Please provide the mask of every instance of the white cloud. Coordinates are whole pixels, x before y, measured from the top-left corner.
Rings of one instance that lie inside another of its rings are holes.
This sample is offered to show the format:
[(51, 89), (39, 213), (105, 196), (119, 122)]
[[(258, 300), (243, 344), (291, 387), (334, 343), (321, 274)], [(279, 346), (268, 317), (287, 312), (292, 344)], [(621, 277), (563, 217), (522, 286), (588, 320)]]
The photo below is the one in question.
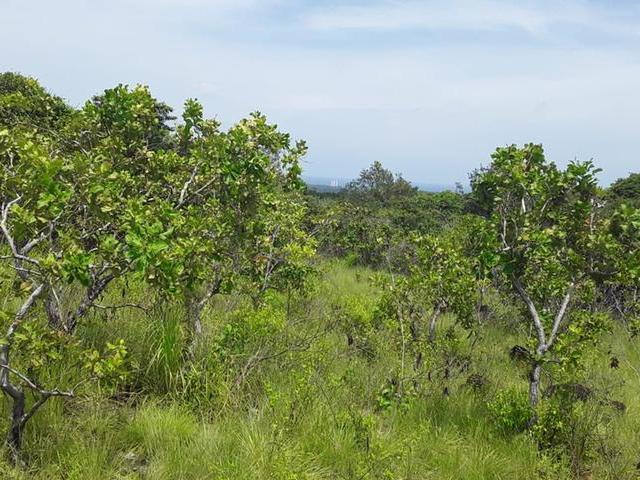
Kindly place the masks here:
[[(0, 70), (17, 70), (40, 78), (47, 87), (77, 103), (116, 83), (148, 83), (156, 96), (178, 108), (186, 97), (198, 96), (203, 102), (207, 113), (228, 124), (258, 108), (297, 138), (307, 138), (311, 147), (307, 174), (352, 175), (376, 158), (412, 179), (439, 182), (461, 180), (499, 144), (541, 140), (558, 161), (595, 156), (611, 181), (636, 165), (637, 126), (640, 122), (640, 48), (637, 40), (622, 37), (634, 32), (635, 9), (628, 9), (628, 19), (621, 19), (617, 10), (592, 7), (578, 0), (552, 3), (453, 0), (449, 3), (372, 1), (359, 7), (340, 7), (330, 12), (315, 3), (307, 10), (293, 0), (185, 0), (115, 0), (108, 2), (66, 0), (62, 2), (6, 0), (0, 20)], [(560, 25), (581, 25), (622, 36), (611, 42), (584, 44), (554, 36), (554, 42), (537, 41)], [(402, 28), (443, 29), (438, 43), (414, 42), (402, 38)], [(472, 35), (448, 43), (449, 31), (492, 31), (492, 42), (483, 41), (484, 35)], [(536, 33), (528, 42), (511, 43), (513, 28)], [(372, 30), (382, 30), (394, 40), (387, 45), (385, 36), (366, 36)], [(267, 5), (277, 5), (288, 14), (286, 21)], [(349, 42), (355, 30), (361, 39), (376, 41)], [(42, 13), (34, 18), (33, 7)]]
[(410, 29), (492, 31), (511, 28), (539, 34), (547, 32), (550, 28), (560, 25), (578, 25), (603, 31), (636, 34), (640, 32), (637, 22), (623, 14), (577, 0), (565, 2), (547, 1), (534, 3), (530, 2), (511, 2), (495, 0), (462, 0), (410, 1), (388, 0), (372, 2), (357, 6), (344, 6), (331, 9), (319, 8), (305, 16), (305, 24), (312, 29), (325, 30), (374, 30), (389, 31)]

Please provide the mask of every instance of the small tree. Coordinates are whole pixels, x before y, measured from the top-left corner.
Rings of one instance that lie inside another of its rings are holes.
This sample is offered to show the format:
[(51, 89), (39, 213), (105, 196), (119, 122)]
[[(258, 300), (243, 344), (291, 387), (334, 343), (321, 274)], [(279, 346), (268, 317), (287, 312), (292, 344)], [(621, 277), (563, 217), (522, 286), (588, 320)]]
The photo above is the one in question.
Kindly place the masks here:
[(11, 72), (0, 73), (0, 128), (11, 126), (19, 126), (30, 130), (36, 128), (42, 131), (52, 132), (57, 131), (73, 111), (63, 99), (47, 92), (35, 79)]
[[(472, 179), (473, 195), (489, 215), (489, 224), (494, 234), (489, 247), (496, 256), (497, 264), (524, 305), (535, 334), (535, 345), (530, 376), (529, 400), (532, 406), (538, 404), (542, 367), (550, 355), (562, 353), (558, 349), (578, 348), (583, 340), (591, 339), (593, 330), (601, 327), (587, 320), (591, 317), (583, 315), (592, 307), (594, 281), (617, 274), (615, 259), (618, 252), (617, 246), (600, 214), (602, 205), (597, 196), (597, 171), (591, 162), (569, 164), (565, 171), (546, 160), (541, 145), (528, 144), (521, 148), (514, 146), (499, 148), (493, 153), (491, 166), (478, 172)], [(585, 329), (581, 334), (567, 331), (570, 323), (575, 323), (576, 330)], [(564, 335), (560, 346), (558, 339)]]
[[(465, 255), (460, 246), (447, 237), (421, 236), (414, 239), (415, 257), (407, 275), (398, 276), (393, 274), (383, 282), (384, 294), (378, 306), (378, 314), (396, 324), (399, 328), (401, 361), (399, 386), (401, 392), (405, 378), (405, 359), (410, 350), (415, 356), (414, 367), (417, 371), (422, 367), (423, 359), (424, 331), (427, 330), (426, 341), (433, 348), (438, 346), (436, 342), (436, 330), (438, 321), (442, 314), (449, 313), (454, 315), (457, 323), (465, 328), (472, 328), (473, 324), (477, 294), (477, 286), (473, 260)], [(445, 377), (448, 376), (448, 367), (445, 367)]]
[(620, 260), (617, 274), (602, 284), (600, 289), (603, 295), (604, 304), (612, 310), (613, 314), (624, 322), (634, 336), (640, 332), (640, 208), (635, 208), (623, 202), (614, 210), (609, 219), (609, 229), (612, 236), (619, 245), (622, 256)]
[(428, 340), (433, 343), (436, 339), (436, 330), (437, 322), (441, 314), (448, 312), (454, 314), (458, 322), (468, 328), (472, 325), (476, 305), (477, 285), (473, 261), (465, 255), (453, 238), (425, 236), (417, 240), (417, 253), (418, 261), (411, 269), (411, 276), (422, 292), (431, 311), (431, 315), (428, 327)]
[(305, 211), (302, 201), (299, 160), (307, 149), (302, 141), (292, 146), (289, 137), (267, 122), (265, 117), (257, 113), (221, 133), (216, 122), (202, 119), (202, 107), (195, 101), (186, 102), (184, 120), (176, 136), (166, 123), (171, 117), (168, 107), (154, 99), (146, 87), (118, 86), (87, 102), (80, 110), (71, 112), (55, 129), (22, 123), (22, 116), (0, 130), (0, 249), (0, 257), (15, 273), (14, 291), (24, 304), (13, 314), (0, 350), (0, 387), (12, 401), (12, 433), (8, 442), (15, 453), (20, 448), (20, 432), (33, 413), (25, 412), (25, 388), (35, 391), (43, 401), (35, 404), (36, 411), (48, 397), (71, 394), (42, 388), (15, 368), (14, 360), (29, 349), (14, 339), (20, 325), (37, 322), (36, 304), (42, 303), (50, 327), (63, 334), (72, 335), (81, 319), (91, 310), (138, 306), (130, 302), (119, 305), (102, 305), (100, 300), (113, 283), (135, 277), (159, 288), (160, 293), (185, 295), (194, 333), (201, 333), (200, 314), (209, 297), (235, 286), (244, 286), (256, 300), (268, 289), (300, 285), (308, 268), (308, 259), (313, 253), (313, 243), (302, 228)]
[(625, 203), (633, 206), (640, 207), (640, 173), (632, 173), (626, 177), (618, 179), (610, 186), (607, 192), (613, 204)]
[(400, 175), (395, 175), (390, 171), (384, 168), (380, 162), (376, 161), (371, 166), (366, 169), (362, 170), (358, 178), (345, 186), (344, 194), (353, 201), (363, 204), (374, 204), (378, 206), (387, 206), (391, 204), (396, 203), (406, 197), (411, 197), (415, 196), (417, 189), (408, 182)]
[[(7, 258), (22, 281), (44, 283), (42, 294), (51, 327), (71, 333), (79, 320), (93, 307), (113, 281), (135, 271), (144, 271), (146, 277), (171, 289), (176, 289), (179, 263), (175, 261), (178, 254), (169, 239), (175, 230), (177, 218), (174, 207), (164, 196), (162, 179), (167, 175), (169, 154), (150, 152), (148, 142), (157, 125), (156, 102), (144, 87), (129, 89), (120, 86), (106, 91), (100, 104), (89, 102), (71, 117), (68, 124), (53, 134), (14, 128), (0, 132), (0, 155), (5, 166), (0, 175), (3, 222), (2, 235), (12, 251)], [(80, 296), (71, 294), (74, 287), (83, 290)]]
[(319, 207), (325, 207), (320, 230), (320, 248), (330, 254), (346, 255), (351, 261), (372, 267), (407, 272), (408, 266), (404, 260), (413, 248), (410, 238), (413, 233), (434, 234), (449, 228), (464, 211), (464, 196), (453, 192), (420, 192), (400, 175), (395, 175), (375, 161), (371, 166), (361, 172), (358, 178), (350, 183), (332, 199), (328, 197)]
[[(15, 457), (20, 448), (21, 432), (26, 423), (48, 398), (73, 393), (40, 388), (35, 380), (16, 370), (13, 360), (31, 347), (15, 340), (17, 330), (38, 322), (36, 303), (42, 302), (50, 327), (67, 334), (73, 334), (79, 320), (94, 308), (119, 308), (98, 304), (100, 298), (111, 283), (134, 272), (142, 272), (146, 277), (161, 278), (164, 285), (175, 287), (179, 264), (173, 261), (176, 256), (167, 240), (175, 228), (171, 204), (158, 196), (158, 173), (166, 164), (163, 158), (150, 155), (146, 148), (149, 129), (156, 125), (155, 103), (145, 88), (129, 89), (120, 87), (105, 92), (106, 103), (99, 107), (91, 103), (69, 116), (66, 123), (55, 130), (31, 127), (18, 123), (0, 131), (0, 231), (3, 242), (2, 258), (15, 273), (14, 292), (24, 301), (9, 323), (0, 348), (0, 386), (12, 402), (11, 427), (8, 443)], [(25, 404), (25, 390), (33, 390), (40, 399), (27, 412)], [(104, 112), (107, 102), (113, 109)]]
[(173, 192), (174, 202), (184, 220), (177, 233), (183, 246), (184, 265), (182, 279), (190, 324), (196, 337), (202, 333), (201, 314), (208, 301), (215, 295), (248, 282), (252, 285), (248, 291), (254, 299), (287, 276), (292, 281), (300, 280), (299, 274), (304, 270), (313, 251), (313, 242), (302, 228), (305, 212), (304, 203), (301, 196), (300, 159), (307, 151), (303, 141), (292, 145), (289, 135), (278, 131), (277, 127), (268, 123), (263, 115), (256, 113), (234, 125), (226, 132), (220, 131), (217, 122), (203, 118), (201, 105), (192, 99), (186, 103), (182, 125), (178, 127), (180, 149), (167, 190)]

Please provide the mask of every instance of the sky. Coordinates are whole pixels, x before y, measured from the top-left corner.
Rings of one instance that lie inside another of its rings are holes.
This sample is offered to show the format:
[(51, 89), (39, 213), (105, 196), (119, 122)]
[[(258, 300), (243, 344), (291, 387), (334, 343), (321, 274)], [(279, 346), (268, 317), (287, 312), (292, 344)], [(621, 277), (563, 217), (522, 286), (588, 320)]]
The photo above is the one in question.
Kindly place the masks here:
[(180, 110), (185, 98), (199, 98), (207, 114), (228, 126), (257, 109), (295, 138), (306, 140), (310, 149), (303, 166), (309, 176), (352, 178), (375, 160), (413, 181), (440, 184), (465, 182), (470, 171), (489, 162), (491, 153), (497, 146), (532, 142), (544, 144), (548, 158), (563, 166), (571, 160), (592, 160), (605, 171), (599, 176), (603, 185), (640, 168), (640, 2), (568, 0), (516, 1), (488, 0), (327, 0), (2, 0), (0, 11), (0, 71), (17, 71), (38, 78), (46, 87), (76, 105), (117, 83), (150, 85), (153, 95)]

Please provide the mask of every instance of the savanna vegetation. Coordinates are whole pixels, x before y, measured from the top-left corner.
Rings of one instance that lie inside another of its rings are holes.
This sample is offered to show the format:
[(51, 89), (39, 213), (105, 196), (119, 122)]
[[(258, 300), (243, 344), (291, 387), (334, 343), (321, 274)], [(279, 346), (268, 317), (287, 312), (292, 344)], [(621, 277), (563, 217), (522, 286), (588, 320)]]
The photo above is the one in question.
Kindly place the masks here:
[(423, 193), (376, 161), (338, 194), (308, 191), (300, 175), (306, 147), (256, 112), (227, 128), (206, 116), (197, 100), (187, 100), (179, 116), (145, 87), (117, 85), (76, 108), (44, 89), (36, 80), (9, 72), (0, 76), (0, 386), (4, 448), (0, 468), (2, 479), (486, 479), (575, 478), (630, 479), (640, 477), (640, 174), (633, 174), (604, 189), (597, 182), (598, 169), (590, 162), (572, 162), (564, 169), (547, 159), (540, 145), (498, 147), (485, 166), (470, 174), (471, 192)]

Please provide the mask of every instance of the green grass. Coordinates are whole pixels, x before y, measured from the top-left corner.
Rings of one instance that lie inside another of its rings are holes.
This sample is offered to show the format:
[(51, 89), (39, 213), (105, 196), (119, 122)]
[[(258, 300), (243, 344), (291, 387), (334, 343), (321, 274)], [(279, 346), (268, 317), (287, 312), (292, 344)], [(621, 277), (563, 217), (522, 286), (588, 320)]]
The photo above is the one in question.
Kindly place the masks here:
[[(366, 324), (380, 292), (368, 281), (372, 272), (328, 261), (314, 288), (307, 295), (275, 296), (257, 313), (242, 299), (221, 299), (205, 312), (205, 337), (193, 358), (185, 354), (186, 339), (182, 310), (178, 304), (157, 303), (149, 312), (122, 309), (108, 319), (99, 314), (87, 320), (79, 333), (84, 343), (98, 348), (106, 341), (125, 338), (135, 367), (125, 396), (114, 396), (111, 390), (91, 386), (83, 396), (67, 401), (51, 400), (29, 424), (25, 437), (25, 467), (19, 470), (0, 463), (1, 478), (30, 479), (350, 479), (493, 479), (572, 478), (568, 452), (540, 451), (530, 434), (501, 432), (486, 406), (498, 389), (526, 389), (526, 370), (509, 360), (509, 347), (527, 340), (510, 325), (514, 311), (498, 303), (493, 307), (498, 318), (487, 324), (473, 346), (459, 328), (460, 350), (469, 363), (447, 380), (436, 374), (430, 379), (420, 376), (417, 390), (407, 381), (405, 399), (384, 406), (383, 391), (398, 374), (400, 361), (393, 328), (366, 330), (373, 354), (365, 354), (347, 343), (339, 315), (350, 312)], [(636, 479), (636, 464), (640, 457), (640, 441), (637, 434), (640, 415), (640, 348), (618, 328), (605, 338), (580, 378), (626, 405), (626, 412), (614, 414), (595, 402), (586, 411), (602, 411), (607, 418), (598, 424), (593, 452), (588, 459), (583, 478)], [(483, 375), (488, 385), (477, 391), (465, 384), (471, 374)], [(608, 367), (612, 355), (620, 359), (619, 369)], [(7, 404), (3, 403), (1, 428), (6, 428)], [(440, 333), (453, 323), (449, 317), (440, 324)]]

